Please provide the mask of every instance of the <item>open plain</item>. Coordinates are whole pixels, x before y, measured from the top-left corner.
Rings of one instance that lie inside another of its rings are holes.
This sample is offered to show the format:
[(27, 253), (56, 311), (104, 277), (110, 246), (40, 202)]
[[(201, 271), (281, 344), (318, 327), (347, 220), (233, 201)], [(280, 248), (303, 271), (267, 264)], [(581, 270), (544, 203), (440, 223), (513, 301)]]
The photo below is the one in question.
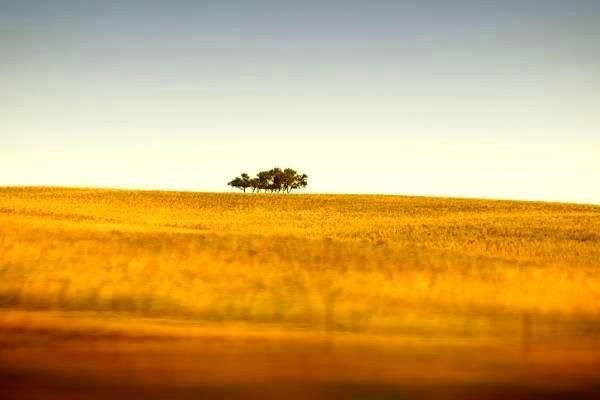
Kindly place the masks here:
[(43, 188), (0, 188), (0, 388), (4, 398), (94, 399), (139, 396), (146, 399), (199, 398), (498, 398), (592, 398), (600, 396), (600, 206), (546, 203), (392, 196), (336, 195), (226, 194)]

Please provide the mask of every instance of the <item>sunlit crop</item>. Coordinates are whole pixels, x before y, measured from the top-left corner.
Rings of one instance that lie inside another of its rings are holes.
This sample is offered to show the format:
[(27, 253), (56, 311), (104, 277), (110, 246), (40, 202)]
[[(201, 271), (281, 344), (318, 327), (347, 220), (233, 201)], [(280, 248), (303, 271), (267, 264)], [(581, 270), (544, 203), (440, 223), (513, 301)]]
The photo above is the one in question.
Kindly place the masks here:
[(270, 194), (209, 194), (47, 189), (5, 189), (0, 192), (0, 303), (5, 307), (36, 310), (108, 311), (145, 316), (175, 317), (209, 321), (239, 321), (300, 327), (307, 329), (395, 334), (406, 329), (463, 329), (465, 316), (493, 316), (496, 321), (524, 315), (593, 318), (600, 313), (600, 207), (577, 205), (381, 196), (284, 195)]

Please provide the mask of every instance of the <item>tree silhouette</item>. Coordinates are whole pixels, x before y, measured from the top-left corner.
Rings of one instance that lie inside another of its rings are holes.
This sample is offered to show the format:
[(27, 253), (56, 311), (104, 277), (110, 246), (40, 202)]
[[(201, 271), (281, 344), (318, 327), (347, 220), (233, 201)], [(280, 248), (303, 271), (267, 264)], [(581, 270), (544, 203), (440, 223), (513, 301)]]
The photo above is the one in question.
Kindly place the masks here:
[(250, 181), (252, 181), (247, 173), (242, 173), (241, 176), (241, 181), (243, 190), (245, 193), (246, 188), (251, 187)]
[(306, 188), (308, 184), (308, 175), (304, 174), (298, 176), (296, 176), (294, 188), (301, 189)]
[(247, 173), (243, 173), (242, 172), (241, 177), (237, 177), (232, 180), (232, 181), (228, 182), (228, 185), (241, 190), (244, 192), (246, 192), (247, 187), (251, 187), (251, 180), (248, 174)]
[(307, 187), (308, 183), (308, 176), (305, 174), (298, 174), (298, 172), (290, 168), (282, 169), (277, 166), (267, 171), (259, 171), (255, 178), (251, 178), (247, 173), (242, 173), (240, 177), (237, 177), (228, 183), (228, 185), (246, 192), (246, 188), (251, 188), (253, 192), (258, 192), (262, 191), (290, 193), (293, 189), (301, 189)]
[(257, 175), (258, 187), (258, 191), (263, 190), (269, 190), (271, 186), (271, 179), (272, 177), (270, 171), (260, 171)]
[(283, 172), (280, 168), (276, 167), (269, 171), (269, 173), (271, 177), (271, 183), (270, 187), (272, 191), (275, 191), (279, 192), (282, 190), (283, 180)]
[(283, 172), (283, 181), (282, 183), (283, 189), (286, 193), (290, 192), (296, 180), (297, 175), (297, 171), (294, 170), (290, 168), (286, 168)]
[(245, 191), (245, 190), (242, 186), (242, 179), (239, 177), (237, 177), (235, 178), (229, 182), (228, 181), (228, 185)]

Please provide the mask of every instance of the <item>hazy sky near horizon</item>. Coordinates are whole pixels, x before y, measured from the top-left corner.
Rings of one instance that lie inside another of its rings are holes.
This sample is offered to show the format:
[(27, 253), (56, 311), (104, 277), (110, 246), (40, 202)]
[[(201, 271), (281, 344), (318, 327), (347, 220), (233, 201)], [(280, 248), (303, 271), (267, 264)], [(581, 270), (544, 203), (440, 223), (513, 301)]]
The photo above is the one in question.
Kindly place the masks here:
[(227, 190), (225, 183), (237, 174), (277, 166), (297, 168), (310, 176), (308, 192), (384, 193), (503, 198), (600, 203), (600, 0), (396, 1), (388, 0), (340, 1), (152, 1), (0, 0), (0, 185), (56, 185), (188, 190)]

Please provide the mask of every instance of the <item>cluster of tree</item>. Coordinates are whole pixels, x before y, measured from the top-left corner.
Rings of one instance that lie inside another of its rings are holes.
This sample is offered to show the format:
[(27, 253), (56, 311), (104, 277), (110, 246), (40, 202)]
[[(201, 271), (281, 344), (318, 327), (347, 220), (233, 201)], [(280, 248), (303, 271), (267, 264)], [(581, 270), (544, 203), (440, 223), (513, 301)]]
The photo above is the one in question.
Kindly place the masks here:
[(308, 176), (305, 174), (300, 174), (296, 171), (290, 168), (282, 169), (276, 167), (270, 170), (257, 172), (256, 177), (252, 178), (246, 173), (242, 173), (240, 177), (237, 177), (230, 181), (228, 185), (246, 192), (249, 187), (254, 192), (259, 192), (263, 190), (271, 192), (278, 192), (289, 193), (294, 189), (298, 189), (305, 188), (308, 183)]

